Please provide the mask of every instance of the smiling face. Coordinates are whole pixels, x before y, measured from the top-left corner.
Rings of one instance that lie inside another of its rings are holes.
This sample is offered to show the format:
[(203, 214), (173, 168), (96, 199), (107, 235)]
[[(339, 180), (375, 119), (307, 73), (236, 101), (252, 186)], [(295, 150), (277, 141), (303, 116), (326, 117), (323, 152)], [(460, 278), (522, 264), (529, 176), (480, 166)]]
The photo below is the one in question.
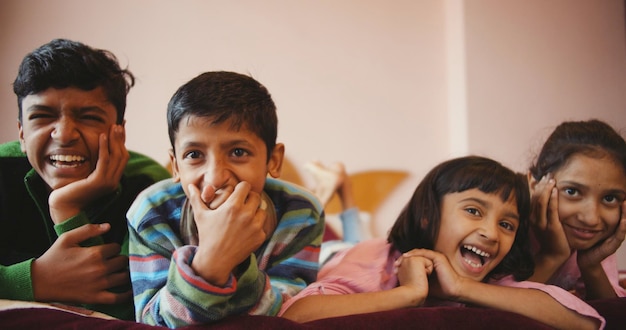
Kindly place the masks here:
[(180, 181), (186, 194), (189, 195), (187, 188), (189, 184), (194, 184), (202, 191), (205, 186), (212, 185), (216, 190), (228, 188), (231, 192), (239, 182), (246, 181), (251, 185), (251, 190), (259, 193), (263, 191), (266, 177), (268, 173), (274, 177), (279, 177), (283, 154), (282, 144), (278, 144), (272, 152), (268, 163), (266, 146), (263, 140), (244, 126), (239, 130), (232, 128), (230, 120), (217, 124), (210, 118), (187, 116), (180, 121), (180, 126), (175, 139), (175, 154), (170, 154), (174, 179)]
[(49, 88), (39, 93), (26, 96), (22, 102), (22, 119), (18, 123), (19, 135), (22, 151), (26, 153), (30, 163), (52, 190), (57, 189), (75, 181), (86, 178), (95, 168), (98, 156), (100, 134), (108, 134), (110, 127), (116, 123), (117, 114), (115, 108), (108, 100), (100, 87), (87, 91), (72, 87), (61, 89)]
[(444, 196), (442, 201), (439, 233), (434, 245), (434, 250), (442, 253), (446, 256), (457, 273), (463, 276), (480, 281), (500, 263), (510, 250), (513, 244), (519, 223), (519, 217), (514, 196), (504, 203), (498, 194), (487, 194), (475, 188), (458, 193), (449, 193)]
[(576, 153), (569, 159), (567, 163), (554, 173), (554, 177), (558, 191), (558, 207), (559, 217), (570, 246), (574, 250), (583, 250), (588, 249), (609, 236), (614, 232), (620, 218), (620, 204), (626, 197), (626, 175), (621, 167), (609, 157), (595, 158)]

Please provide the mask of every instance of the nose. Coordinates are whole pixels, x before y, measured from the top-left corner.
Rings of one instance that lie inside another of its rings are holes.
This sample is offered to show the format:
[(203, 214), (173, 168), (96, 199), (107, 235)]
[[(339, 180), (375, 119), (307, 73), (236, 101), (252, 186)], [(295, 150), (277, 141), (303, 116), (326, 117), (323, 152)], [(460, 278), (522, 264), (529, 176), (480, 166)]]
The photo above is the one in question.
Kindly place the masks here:
[(226, 162), (218, 157), (212, 157), (207, 163), (204, 175), (204, 181), (205, 185), (209, 185), (215, 188), (216, 190), (222, 188), (227, 184), (230, 177), (231, 172)]
[(580, 222), (587, 226), (592, 227), (598, 224), (600, 219), (600, 208), (597, 202), (590, 200), (578, 211), (577, 217)]
[(68, 144), (78, 139), (79, 135), (76, 125), (72, 119), (65, 116), (61, 116), (54, 126), (53, 130), (51, 133), (51, 138), (61, 144)]
[(497, 242), (498, 240), (498, 224), (496, 219), (484, 219), (481, 223), (480, 227), (479, 228), (479, 233), (481, 237), (488, 241)]

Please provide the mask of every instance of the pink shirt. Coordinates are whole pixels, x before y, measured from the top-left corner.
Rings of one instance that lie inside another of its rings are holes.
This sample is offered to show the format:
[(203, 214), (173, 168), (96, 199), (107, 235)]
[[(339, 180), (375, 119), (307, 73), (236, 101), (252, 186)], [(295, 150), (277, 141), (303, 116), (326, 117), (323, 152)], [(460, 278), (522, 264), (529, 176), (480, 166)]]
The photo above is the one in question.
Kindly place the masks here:
[[(328, 295), (383, 291), (396, 287), (398, 283), (397, 277), (393, 272), (393, 263), (400, 256), (399, 252), (394, 250), (390, 255), (391, 245), (381, 238), (364, 241), (347, 250), (341, 251), (319, 270), (317, 281), (313, 283), (283, 304), (279, 317), (296, 301), (304, 296), (324, 294)], [(604, 328), (605, 320), (594, 308), (570, 293), (556, 286), (527, 281), (517, 282), (510, 276), (491, 283), (498, 285), (513, 287), (538, 289), (550, 295), (564, 306), (581, 314), (601, 321), (601, 328)], [(459, 303), (428, 299), (426, 305), (430, 306), (464, 306)]]
[[(580, 269), (577, 264), (577, 252), (575, 251), (570, 257), (555, 273), (547, 283), (557, 286), (569, 291), (574, 291), (578, 297), (584, 298), (586, 293), (584, 283), (581, 277)], [(616, 254), (613, 254), (602, 261), (601, 265), (617, 295), (617, 296), (622, 297), (626, 296), (626, 290), (619, 285), (619, 273)]]

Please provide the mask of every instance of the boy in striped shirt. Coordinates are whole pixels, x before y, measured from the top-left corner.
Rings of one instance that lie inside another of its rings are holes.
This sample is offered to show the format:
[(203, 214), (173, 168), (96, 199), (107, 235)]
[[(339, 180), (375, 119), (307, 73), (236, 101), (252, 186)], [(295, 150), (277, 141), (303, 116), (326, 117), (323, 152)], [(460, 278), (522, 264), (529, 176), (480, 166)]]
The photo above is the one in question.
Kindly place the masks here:
[(168, 104), (167, 117), (171, 145), (170, 156), (173, 178), (159, 182), (142, 193), (128, 212), (130, 239), (129, 249), (136, 318), (140, 322), (173, 328), (193, 324), (211, 323), (230, 315), (243, 314), (276, 315), (284, 302), (316, 279), (319, 251), (324, 229), (323, 207), (311, 193), (297, 186), (278, 180), (284, 154), (284, 144), (276, 143), (277, 129), (276, 107), (267, 89), (251, 77), (232, 72), (205, 72), (179, 88)]

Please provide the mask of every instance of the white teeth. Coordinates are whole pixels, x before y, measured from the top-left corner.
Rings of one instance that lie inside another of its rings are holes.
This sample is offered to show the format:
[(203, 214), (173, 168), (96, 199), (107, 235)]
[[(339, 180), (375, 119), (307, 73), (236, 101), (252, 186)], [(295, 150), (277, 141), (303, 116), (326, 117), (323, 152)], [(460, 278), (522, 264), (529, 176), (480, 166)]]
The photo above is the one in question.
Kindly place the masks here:
[(85, 160), (85, 158), (81, 156), (73, 155), (54, 155), (50, 156), (50, 159), (54, 161), (67, 162), (81, 162)]
[(462, 259), (471, 266), (475, 268), (482, 267), (482, 265), (478, 263), (476, 263), (472, 261), (467, 259)]
[(476, 254), (483, 257), (490, 257), (490, 254), (479, 249), (474, 246), (468, 245), (464, 245), (463, 248), (464, 248), (471, 251)]

